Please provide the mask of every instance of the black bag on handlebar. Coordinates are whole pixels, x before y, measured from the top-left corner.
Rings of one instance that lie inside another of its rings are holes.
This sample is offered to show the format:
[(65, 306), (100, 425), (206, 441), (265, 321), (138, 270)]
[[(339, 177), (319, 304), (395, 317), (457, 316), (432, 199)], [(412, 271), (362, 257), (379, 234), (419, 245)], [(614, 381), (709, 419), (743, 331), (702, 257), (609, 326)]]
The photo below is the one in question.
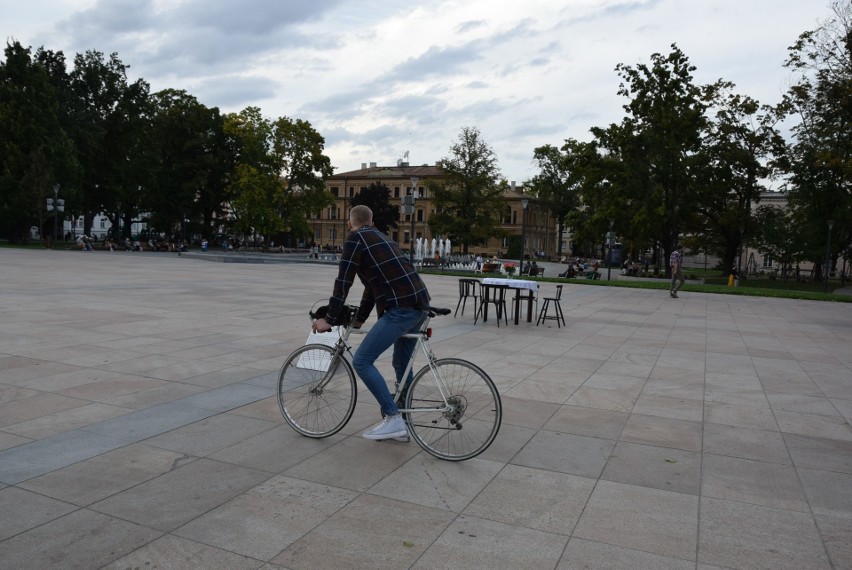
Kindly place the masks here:
[[(345, 305), (344, 304), (335, 323), (328, 323), (334, 325), (347, 326), (351, 323), (353, 315), (352, 316), (352, 311), (349, 306)], [(328, 305), (322, 305), (315, 310), (309, 312), (310, 317), (313, 319), (325, 318), (328, 311)]]

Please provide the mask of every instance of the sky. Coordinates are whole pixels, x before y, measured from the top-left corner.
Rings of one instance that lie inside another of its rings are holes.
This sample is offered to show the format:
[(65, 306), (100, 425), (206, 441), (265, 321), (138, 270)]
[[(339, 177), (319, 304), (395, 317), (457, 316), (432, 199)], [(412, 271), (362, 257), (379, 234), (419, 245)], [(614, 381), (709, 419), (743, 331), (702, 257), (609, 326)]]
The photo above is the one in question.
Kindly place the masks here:
[(521, 183), (539, 173), (533, 157), (534, 148), (547, 144), (562, 146), (564, 139), (591, 140), (589, 129), (621, 122), (627, 99), (617, 94), (620, 81), (615, 66), (649, 64), (653, 53), (668, 54), (675, 43), (696, 67), (695, 82), (701, 85), (722, 79), (736, 83), (736, 91), (770, 105), (779, 102), (792, 77), (783, 64), (790, 44), (830, 16), (829, 0), (372, 0), (0, 0), (0, 33), (5, 41), (64, 53), (70, 69), (75, 54), (91, 50), (116, 54), (128, 69), (129, 80), (144, 78), (154, 92), (168, 88), (185, 90), (205, 105), (229, 114), (255, 105), (271, 120), (284, 116), (309, 121), (326, 140), (326, 151), (337, 173), (358, 169), (363, 162), (393, 165), (406, 156), (411, 165), (432, 164), (448, 156), (464, 127), (476, 127), (495, 154), (503, 178)]

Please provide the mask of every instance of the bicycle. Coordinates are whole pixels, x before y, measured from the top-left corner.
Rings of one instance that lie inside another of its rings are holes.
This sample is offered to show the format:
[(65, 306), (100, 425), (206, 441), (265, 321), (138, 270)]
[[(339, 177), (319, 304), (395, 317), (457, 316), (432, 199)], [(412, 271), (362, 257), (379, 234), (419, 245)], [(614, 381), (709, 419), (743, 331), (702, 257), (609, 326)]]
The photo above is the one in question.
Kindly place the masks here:
[[(403, 335), (417, 340), (417, 347), (413, 352), (402, 378), (409, 378), (418, 351), (426, 357), (426, 363), (415, 375), (407, 387), (396, 381), (393, 397), (402, 414), (410, 435), (423, 450), (440, 459), (459, 462), (475, 457), (487, 449), (495, 439), (502, 421), (502, 403), (495, 384), (481, 368), (470, 362), (456, 358), (436, 359), (428, 342), (432, 334), (429, 324), (433, 317), (450, 314), (452, 310), (429, 307), (419, 332)], [(349, 338), (354, 331), (354, 319), (349, 319), (333, 346), (309, 344), (295, 350), (283, 363), (279, 376), (277, 397), (284, 420), (298, 433), (311, 438), (326, 438), (339, 432), (351, 418), (357, 401), (357, 389), (355, 373), (344, 353), (352, 354)], [(351, 315), (355, 315), (358, 307), (346, 306)], [(311, 318), (319, 318), (312, 311)]]

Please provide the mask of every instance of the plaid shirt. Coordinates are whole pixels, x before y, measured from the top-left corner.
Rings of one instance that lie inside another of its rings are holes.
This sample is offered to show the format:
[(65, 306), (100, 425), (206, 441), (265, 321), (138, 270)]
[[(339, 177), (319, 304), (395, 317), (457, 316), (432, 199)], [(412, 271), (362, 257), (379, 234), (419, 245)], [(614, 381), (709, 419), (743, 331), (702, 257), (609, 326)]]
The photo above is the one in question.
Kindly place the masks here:
[(682, 263), (682, 257), (680, 251), (675, 250), (671, 253), (670, 260), (670, 267), (675, 268), (679, 268)]
[(380, 317), (388, 308), (399, 307), (412, 308), (429, 307), (430, 296), (421, 278), (399, 246), (376, 228), (369, 226), (364, 226), (349, 234), (346, 239), (332, 296), (329, 301), (327, 319), (330, 324), (335, 324), (356, 275), (360, 278), (365, 288), (356, 320), (365, 321), (375, 305)]

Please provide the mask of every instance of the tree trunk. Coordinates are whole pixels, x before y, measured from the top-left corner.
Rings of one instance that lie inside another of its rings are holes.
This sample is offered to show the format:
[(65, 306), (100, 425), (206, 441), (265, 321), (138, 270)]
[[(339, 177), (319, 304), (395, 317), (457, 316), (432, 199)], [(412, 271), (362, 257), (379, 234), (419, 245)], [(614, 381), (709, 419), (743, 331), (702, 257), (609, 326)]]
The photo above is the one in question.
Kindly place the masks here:
[(723, 276), (728, 277), (730, 274), (731, 270), (734, 266), (737, 257), (738, 247), (731, 244), (727, 244), (723, 257)]

